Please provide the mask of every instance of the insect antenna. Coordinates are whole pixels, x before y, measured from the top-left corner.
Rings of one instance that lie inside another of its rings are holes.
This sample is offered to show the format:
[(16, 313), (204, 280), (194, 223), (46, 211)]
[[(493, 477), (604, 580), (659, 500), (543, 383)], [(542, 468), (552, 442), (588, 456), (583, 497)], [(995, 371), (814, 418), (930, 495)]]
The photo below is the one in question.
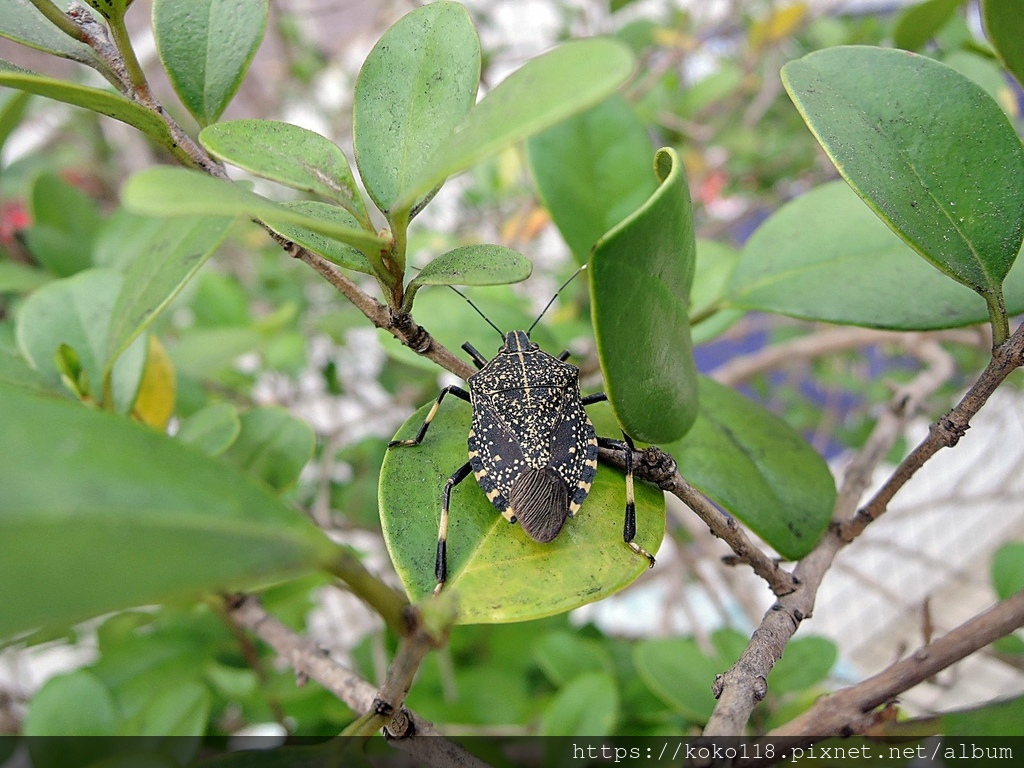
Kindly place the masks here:
[(584, 263), (563, 283), (551, 298), (527, 331), (527, 336), (529, 336), (533, 329), (539, 322), (563, 290), (588, 266)]
[(505, 334), (502, 330), (495, 325), (471, 299), (462, 292), (453, 286), (449, 285), (448, 287), (463, 298), (493, 329), (497, 331), (500, 337), (504, 340)]

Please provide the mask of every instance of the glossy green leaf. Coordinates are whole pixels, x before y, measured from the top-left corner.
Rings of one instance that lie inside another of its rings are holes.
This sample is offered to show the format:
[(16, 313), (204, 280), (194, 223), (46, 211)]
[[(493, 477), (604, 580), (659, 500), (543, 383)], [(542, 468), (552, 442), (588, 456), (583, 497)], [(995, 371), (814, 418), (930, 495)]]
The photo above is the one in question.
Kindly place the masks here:
[(918, 51), (945, 25), (965, 0), (926, 0), (902, 10), (897, 20), (893, 33), (893, 39), (896, 46), (909, 51)]
[(803, 691), (823, 681), (833, 668), (838, 657), (838, 650), (835, 644), (826, 638), (818, 636), (796, 638), (788, 643), (781, 659), (776, 663), (768, 677), (768, 691), (775, 694)]
[[(557, 614), (602, 598), (623, 588), (647, 570), (648, 562), (625, 546), (622, 539), (625, 494), (623, 474), (600, 465), (591, 492), (576, 517), (567, 521), (559, 537), (549, 544), (534, 543), (517, 525), (510, 525), (489, 502), (472, 475), (452, 492), (448, 537), (448, 581), (445, 589), (458, 593), (460, 624), (520, 621)], [(445, 399), (421, 446), (389, 449), (380, 474), (379, 495), (382, 527), (389, 552), (404, 587), (414, 601), (430, 595), (436, 585), (434, 565), (443, 487), (448, 478), (467, 461), (467, 440), (471, 418), (470, 405), (454, 398)], [(637, 543), (655, 554), (664, 533), (664, 496), (658, 489), (638, 481), (636, 488)], [(430, 408), (424, 406), (403, 425), (395, 439), (412, 438)]]
[(625, 44), (605, 37), (567, 42), (527, 63), (500, 83), (472, 108), (455, 131), (418, 175), (411, 181), (393, 208), (407, 207), (440, 184), (448, 177), (468, 168), (483, 159), (548, 128), (610, 96), (631, 75), (634, 65), (632, 53)]
[[(925, 330), (963, 326), (983, 322), (988, 316), (985, 303), (977, 294), (930, 267), (873, 214), (843, 181), (835, 181), (816, 188), (780, 208), (756, 230), (746, 244), (728, 286), (728, 301), (731, 305), (815, 320), (895, 330)], [(1024, 311), (1024, 264), (1016, 262), (1004, 285), (1007, 307), (1012, 314)]]
[(199, 140), (210, 153), (222, 160), (257, 175), (291, 187), (323, 196), (341, 205), (360, 221), (368, 222), (367, 214), (347, 160), (341, 149), (326, 137), (307, 129), (287, 123), (269, 120), (243, 119), (209, 125), (200, 132)]
[(695, 268), (695, 243), (689, 192), (683, 165), (674, 150), (664, 149), (657, 152), (656, 169), (661, 186), (642, 206), (597, 243), (589, 270), (592, 301), (591, 310), (606, 391), (621, 427), (634, 439), (662, 443), (679, 439), (692, 425), (697, 414), (697, 388), (688, 315), (690, 292)]
[(712, 689), (716, 674), (722, 671), (717, 662), (704, 654), (693, 639), (672, 638), (642, 641), (635, 646), (633, 660), (639, 676), (652, 693), (681, 715), (694, 722), (705, 723), (710, 716), (716, 704)]
[(262, 39), (267, 22), (269, 0), (249, 0), (241, 3), (234, 0), (190, 0), (186, 4), (176, 0), (154, 0), (152, 16), (153, 29), (159, 55), (170, 80), (181, 101), (201, 125), (206, 125), (217, 120), (237, 91)]
[(307, 519), (234, 468), (141, 425), (72, 402), (36, 397), (7, 387), (0, 398), (0, 454), (6, 457), (0, 468), (0, 584), (6, 599), (0, 617), (0, 637), (44, 625), (74, 622), (109, 611), (195, 596), (201, 592), (253, 588), (270, 580), (312, 569), (327, 559), (335, 547)]
[[(403, 207), (407, 210), (443, 178), (421, 190), (412, 190), (410, 182), (420, 174), (431, 157), (451, 139), (453, 130), (473, 105), (480, 75), (480, 49), (477, 34), (465, 7), (458, 3), (441, 1), (422, 6), (403, 17), (383, 35), (364, 62), (356, 82), (353, 109), (353, 130), (356, 159), (364, 185), (377, 207), (386, 212)], [(401, 196), (405, 205), (394, 205)]]
[(387, 243), (375, 234), (362, 229), (321, 217), (308, 215), (300, 209), (286, 207), (248, 191), (240, 185), (220, 180), (198, 172), (172, 167), (157, 167), (140, 172), (129, 179), (122, 189), (123, 202), (128, 209), (140, 214), (159, 217), (200, 216), (237, 216), (268, 217), (277, 222), (292, 223), (326, 236), (340, 240), (362, 250), (377, 251)]
[(236, 408), (228, 403), (215, 403), (193, 414), (183, 421), (175, 437), (180, 441), (192, 446), (209, 455), (214, 456), (223, 453), (237, 438), (241, 430), (241, 423)]
[(32, 93), (76, 106), (82, 107), (118, 120), (136, 128), (180, 158), (185, 159), (182, 152), (170, 134), (166, 124), (154, 113), (139, 104), (116, 93), (58, 80), (30, 72), (0, 60), (0, 85)]
[(563, 688), (545, 707), (540, 717), (540, 735), (547, 736), (598, 737), (612, 735), (619, 713), (619, 696), (614, 678), (606, 672), (591, 672), (579, 676)]
[(315, 436), (312, 429), (307, 423), (292, 416), (286, 409), (279, 407), (266, 407), (249, 410), (240, 416), (240, 433), (223, 455), (225, 460), (244, 470), (250, 475), (261, 479), (276, 491), (286, 490), (295, 484), (301, 471), (311, 458), (315, 447)]
[[(374, 274), (374, 270), (367, 258), (360, 250), (335, 239), (322, 235), (307, 228), (287, 221), (280, 221), (273, 215), (264, 217), (265, 224), (278, 234), (342, 267), (367, 274)], [(354, 230), (360, 228), (359, 222), (348, 210), (334, 205), (317, 201), (291, 201), (280, 204), (284, 207), (308, 217), (321, 220), (331, 225), (347, 227)]]
[(1019, 251), (1024, 233), (1024, 148), (1004, 112), (979, 85), (932, 59), (900, 51), (861, 46), (824, 49), (787, 64), (782, 70), (784, 83), (801, 114), (843, 176), (871, 208), (904, 240), (939, 270), (981, 294), (986, 299), (994, 325), (1006, 327), (1001, 285)]
[(106, 68), (93, 48), (70, 37), (56, 27), (28, 0), (0, 0), (0, 37), (49, 53), (76, 61), (105, 72)]
[[(104, 401), (103, 382), (108, 366), (108, 334), (113, 308), (124, 281), (121, 275), (113, 270), (96, 268), (81, 272), (74, 276), (51, 282), (31, 295), (19, 309), (17, 327), (17, 339), (22, 355), (55, 386), (60, 380), (60, 373), (53, 358), (62, 344), (73, 349), (87, 378), (91, 397), (98, 402)], [(145, 364), (147, 348), (145, 337), (140, 337), (114, 364), (111, 380), (115, 408), (125, 413), (134, 402)]]
[(614, 667), (611, 656), (608, 651), (601, 642), (585, 638), (574, 632), (559, 631), (546, 634), (533, 645), (533, 654), (536, 662), (551, 683), (557, 687), (564, 686), (580, 675), (595, 672), (613, 673)]
[(616, 94), (597, 106), (580, 113), (529, 139), (527, 143), (529, 163), (540, 195), (563, 237), (579, 261), (586, 261), (594, 245), (602, 236), (643, 204), (657, 188), (657, 180), (650, 171), (653, 148), (646, 127), (637, 117), (633, 109), (621, 95)]
[(107, 341), (106, 358), (108, 366), (142, 333), (181, 290), (219, 246), (233, 220), (229, 218), (187, 218), (160, 221), (158, 226), (145, 228), (148, 236), (131, 242), (131, 252), (124, 254), (126, 269), (123, 284), (113, 308)]
[(696, 243), (696, 259), (694, 279), (690, 297), (690, 319), (702, 318), (691, 327), (694, 345), (705, 342), (721, 334), (742, 317), (743, 312), (733, 309), (723, 308), (728, 283), (740, 259), (740, 251), (728, 245), (710, 240), (698, 239)]
[(1011, 115), (1016, 115), (1016, 103), (1013, 88), (998, 61), (989, 56), (961, 49), (950, 52), (942, 58), (943, 63), (972, 80), (980, 86)]
[(998, 596), (1002, 600), (1024, 589), (1024, 542), (1013, 542), (1004, 545), (998, 549), (993, 557), (991, 569), (992, 583)]
[(981, 0), (981, 11), (985, 32), (997, 55), (1007, 69), (1016, 79), (1018, 83), (1024, 84), (1024, 18), (1017, 0)]
[(23, 724), (24, 736), (118, 736), (120, 725), (120, 715), (111, 693), (93, 673), (87, 670), (79, 670), (50, 678), (33, 697)]
[(792, 427), (771, 412), (727, 387), (702, 377), (700, 381), (700, 411), (694, 426), (683, 440), (662, 447), (676, 458), (680, 472), (688, 481), (745, 524), (786, 558), (796, 560), (810, 551), (827, 527), (836, 495), (834, 481), (825, 461)]
[(528, 278), (532, 271), (532, 263), (515, 250), (496, 245), (479, 244), (461, 247), (445, 253), (428, 263), (407, 286), (406, 304), (411, 308), (414, 295), (423, 285), (445, 285), (474, 286), (507, 284), (520, 282)]

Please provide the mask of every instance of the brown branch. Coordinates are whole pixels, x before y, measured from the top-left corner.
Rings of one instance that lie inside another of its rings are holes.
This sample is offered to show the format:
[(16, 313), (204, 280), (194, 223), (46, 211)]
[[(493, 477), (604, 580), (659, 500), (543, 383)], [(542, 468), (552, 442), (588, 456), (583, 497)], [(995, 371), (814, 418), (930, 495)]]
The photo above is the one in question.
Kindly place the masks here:
[[(690, 508), (709, 528), (712, 534), (726, 542), (732, 549), (739, 561), (749, 564), (756, 574), (765, 580), (776, 596), (792, 593), (796, 585), (791, 574), (780, 567), (779, 562), (771, 558), (754, 544), (735, 520), (718, 509), (711, 501), (685, 480), (676, 470), (675, 459), (653, 446), (634, 456), (634, 472), (639, 478), (656, 484), (663, 490), (674, 495)], [(599, 457), (608, 463), (623, 469), (625, 465), (623, 454), (620, 450), (609, 448), (600, 448)]]
[[(261, 638), (297, 671), (316, 681), (356, 712), (371, 711), (377, 696), (375, 688), (353, 672), (330, 658), (313, 642), (290, 629), (268, 613), (256, 598), (251, 596), (242, 596), (228, 601), (227, 615), (239, 625)], [(422, 761), (439, 768), (486, 768), (486, 764), (474, 757), (458, 745), (444, 738), (428, 738), (441, 735), (432, 724), (413, 713), (408, 713), (413, 728), (405, 738), (395, 739), (390, 743)]]
[(974, 617), (937, 640), (922, 647), (909, 656), (891, 665), (881, 672), (853, 686), (821, 698), (808, 710), (788, 723), (769, 733), (769, 737), (794, 737), (819, 738), (865, 732), (877, 721), (875, 709), (944, 669), (1024, 625), (1024, 589)]
[[(715, 681), (714, 690), (718, 703), (704, 730), (706, 736), (741, 735), (753, 709), (767, 693), (767, 676), (803, 620), (812, 614), (818, 589), (839, 550), (849, 542), (840, 534), (840, 523), (834, 522), (817, 546), (798, 563), (793, 573), (796, 587), (792, 593), (781, 596), (764, 616), (737, 662)], [(888, 452), (909, 416), (918, 410), (927, 398), (949, 375), (951, 361), (936, 344), (932, 343), (922, 348), (921, 355), (929, 364), (912, 382), (897, 392), (885, 413), (881, 416), (864, 447), (850, 465), (838, 494), (833, 519), (839, 521), (849, 517), (867, 486), (874, 468)]]

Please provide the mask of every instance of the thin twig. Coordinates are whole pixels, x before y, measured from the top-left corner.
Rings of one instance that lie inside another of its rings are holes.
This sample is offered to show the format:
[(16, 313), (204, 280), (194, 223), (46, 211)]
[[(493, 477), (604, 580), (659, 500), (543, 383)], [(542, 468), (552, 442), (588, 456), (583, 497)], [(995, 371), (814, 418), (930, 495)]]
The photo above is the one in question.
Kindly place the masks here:
[(762, 372), (773, 370), (797, 360), (812, 359), (846, 350), (855, 349), (874, 344), (917, 345), (921, 339), (953, 342), (991, 350), (991, 339), (988, 334), (979, 333), (977, 329), (960, 329), (934, 332), (922, 335), (855, 327), (838, 328), (829, 328), (788, 341), (766, 347), (758, 352), (734, 358), (715, 369), (711, 375), (716, 381), (731, 386), (735, 386)]
[(706, 736), (741, 735), (755, 706), (767, 694), (767, 676), (803, 620), (812, 614), (818, 589), (839, 550), (849, 542), (840, 533), (840, 521), (849, 517), (866, 487), (875, 466), (885, 456), (908, 419), (941, 384), (947, 377), (951, 363), (947, 355), (932, 341), (921, 349), (921, 355), (929, 364), (911, 383), (899, 390), (847, 472), (837, 498), (832, 525), (815, 548), (799, 562), (793, 572), (796, 588), (792, 593), (780, 597), (764, 616), (737, 662), (714, 682), (713, 690), (719, 701), (704, 730)]
[[(350, 670), (330, 658), (316, 644), (287, 627), (267, 612), (255, 597), (243, 596), (229, 601), (227, 608), (228, 615), (241, 626), (259, 637), (279, 654), (292, 668), (316, 681), (356, 712), (370, 711), (378, 694), (374, 687)], [(486, 764), (474, 757), (458, 745), (444, 738), (426, 738), (441, 735), (434, 726), (414, 713), (409, 713), (413, 728), (407, 737), (391, 741), (394, 746), (413, 755), (420, 760), (439, 768), (454, 766), (458, 768), (487, 768)]]
[(811, 708), (781, 727), (769, 733), (769, 737), (800, 737), (817, 738), (866, 732), (878, 720), (874, 710), (944, 669), (1024, 625), (1024, 589), (971, 619), (933, 642), (921, 647), (909, 656), (891, 665), (879, 673), (853, 686), (818, 699)]

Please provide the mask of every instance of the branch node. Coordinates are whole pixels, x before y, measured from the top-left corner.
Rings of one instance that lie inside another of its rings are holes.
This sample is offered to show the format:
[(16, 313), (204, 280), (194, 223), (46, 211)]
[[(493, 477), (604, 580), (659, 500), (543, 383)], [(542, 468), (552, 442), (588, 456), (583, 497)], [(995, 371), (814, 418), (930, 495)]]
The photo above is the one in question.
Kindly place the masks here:
[(725, 682), (725, 676), (722, 674), (716, 674), (712, 687), (712, 691), (713, 695), (716, 700), (720, 698), (724, 690)]
[(768, 690), (768, 686), (766, 678), (760, 675), (755, 678), (753, 683), (752, 694), (756, 702), (757, 701), (761, 701), (766, 697)]
[(401, 740), (412, 736), (416, 734), (416, 728), (410, 712), (403, 707), (393, 714), (390, 719), (383, 729), (383, 734), (386, 740)]

